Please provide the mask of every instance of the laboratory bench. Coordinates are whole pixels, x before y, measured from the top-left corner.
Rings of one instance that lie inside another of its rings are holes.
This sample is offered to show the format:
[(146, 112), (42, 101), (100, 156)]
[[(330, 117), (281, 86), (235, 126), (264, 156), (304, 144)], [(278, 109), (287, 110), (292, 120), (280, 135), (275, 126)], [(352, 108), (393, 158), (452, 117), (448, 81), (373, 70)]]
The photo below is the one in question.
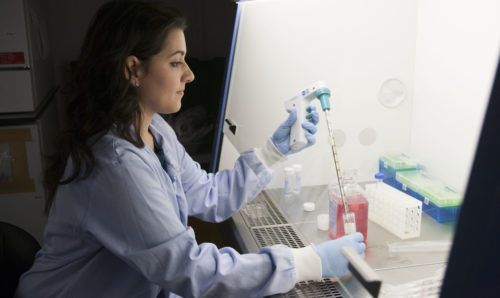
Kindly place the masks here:
[[(278, 244), (284, 244), (294, 248), (304, 247), (312, 243), (317, 244), (332, 239), (328, 231), (324, 231), (317, 228), (317, 216), (328, 212), (328, 191), (327, 186), (311, 186), (302, 188), (300, 194), (285, 196), (282, 189), (267, 189), (263, 191), (253, 200), (232, 217), (231, 222), (235, 237), (244, 253), (256, 253), (263, 247)], [(448, 252), (400, 252), (394, 253), (390, 252), (387, 243), (403, 241), (396, 236), (369, 220), (366, 254), (365, 261), (381, 280), (383, 285), (398, 285), (434, 276), (438, 270), (443, 270), (447, 264)], [(325, 279), (319, 282), (300, 282), (289, 293), (272, 296), (280, 297), (373, 297), (355, 276), (348, 276), (338, 279)], [(452, 241), (455, 222), (439, 223), (423, 212), (422, 216), (420, 237), (404, 240), (405, 241)], [(315, 211), (304, 211), (303, 205), (305, 201), (315, 203)]]

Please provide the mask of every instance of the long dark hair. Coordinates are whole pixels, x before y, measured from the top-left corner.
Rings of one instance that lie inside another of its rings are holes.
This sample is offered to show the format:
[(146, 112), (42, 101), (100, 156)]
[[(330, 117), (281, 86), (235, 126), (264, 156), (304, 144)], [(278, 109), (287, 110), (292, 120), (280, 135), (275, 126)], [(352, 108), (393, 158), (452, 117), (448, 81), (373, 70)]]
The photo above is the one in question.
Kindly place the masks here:
[[(177, 10), (159, 2), (127, 1), (112, 1), (103, 5), (92, 19), (84, 40), (79, 57), (75, 64), (70, 81), (66, 89), (69, 101), (66, 107), (66, 126), (61, 135), (59, 150), (49, 163), (44, 178), (48, 193), (45, 209), (46, 214), (51, 207), (58, 185), (67, 184), (77, 179), (85, 179), (90, 175), (95, 165), (95, 158), (90, 147), (96, 142), (115, 124), (118, 136), (141, 148), (145, 145), (140, 136), (141, 114), (135, 89), (124, 75), (126, 57), (133, 55), (140, 59), (147, 71), (149, 58), (160, 52), (164, 45), (165, 38), (171, 29), (185, 29), (186, 21)], [(71, 158), (73, 168), (69, 176), (62, 180), (68, 158)], [(135, 127), (135, 135), (131, 134), (130, 126)]]

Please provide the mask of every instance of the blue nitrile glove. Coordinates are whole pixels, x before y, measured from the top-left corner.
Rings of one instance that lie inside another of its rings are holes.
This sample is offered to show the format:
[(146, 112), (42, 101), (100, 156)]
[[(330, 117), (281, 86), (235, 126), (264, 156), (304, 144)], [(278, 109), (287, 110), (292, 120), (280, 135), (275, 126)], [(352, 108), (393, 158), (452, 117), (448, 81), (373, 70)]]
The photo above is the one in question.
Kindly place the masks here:
[(307, 145), (297, 150), (291, 150), (290, 145), (290, 136), (291, 126), (295, 123), (297, 116), (295, 108), (291, 110), (288, 117), (278, 128), (271, 137), (271, 141), (280, 152), (285, 155), (291, 154), (297, 152), (314, 144), (316, 140), (314, 135), (317, 131), (316, 125), (318, 124), (319, 120), (319, 115), (314, 106), (308, 106), (307, 109), (308, 113), (305, 120), (302, 124), (302, 128), (306, 129), (305, 136), (308, 141)]
[(358, 232), (340, 238), (335, 240), (331, 240), (321, 243), (316, 246), (316, 250), (321, 259), (322, 273), (323, 278), (341, 277), (350, 273), (348, 266), (348, 261), (341, 252), (341, 248), (345, 246), (351, 246), (363, 259), (365, 256), (365, 252), (366, 246), (363, 242), (363, 235)]

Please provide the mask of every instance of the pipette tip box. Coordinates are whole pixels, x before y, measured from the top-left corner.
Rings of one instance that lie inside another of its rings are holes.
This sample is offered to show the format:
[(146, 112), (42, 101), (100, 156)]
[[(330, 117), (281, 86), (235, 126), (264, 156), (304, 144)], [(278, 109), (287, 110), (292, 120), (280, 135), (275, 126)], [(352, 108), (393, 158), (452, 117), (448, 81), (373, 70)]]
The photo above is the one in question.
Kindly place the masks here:
[(419, 163), (413, 160), (408, 156), (404, 154), (389, 154), (384, 154), (380, 156), (379, 161), (379, 172), (384, 173), (384, 182), (394, 187), (396, 180), (396, 173), (401, 172), (412, 171), (416, 171), (420, 169)]
[(397, 173), (394, 187), (419, 200), (423, 203), (422, 207), (423, 211), (440, 223), (444, 222), (455, 221), (458, 217), (463, 196), (439, 181), (430, 177), (425, 172), (400, 172), (402, 173)]

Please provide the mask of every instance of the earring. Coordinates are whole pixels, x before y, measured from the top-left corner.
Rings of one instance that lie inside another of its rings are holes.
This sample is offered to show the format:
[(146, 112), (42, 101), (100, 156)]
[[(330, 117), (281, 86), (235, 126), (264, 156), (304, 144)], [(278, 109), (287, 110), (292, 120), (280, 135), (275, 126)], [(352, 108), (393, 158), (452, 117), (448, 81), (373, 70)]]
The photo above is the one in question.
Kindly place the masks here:
[(139, 87), (140, 85), (138, 80), (136, 80), (135, 83), (135, 87)]

